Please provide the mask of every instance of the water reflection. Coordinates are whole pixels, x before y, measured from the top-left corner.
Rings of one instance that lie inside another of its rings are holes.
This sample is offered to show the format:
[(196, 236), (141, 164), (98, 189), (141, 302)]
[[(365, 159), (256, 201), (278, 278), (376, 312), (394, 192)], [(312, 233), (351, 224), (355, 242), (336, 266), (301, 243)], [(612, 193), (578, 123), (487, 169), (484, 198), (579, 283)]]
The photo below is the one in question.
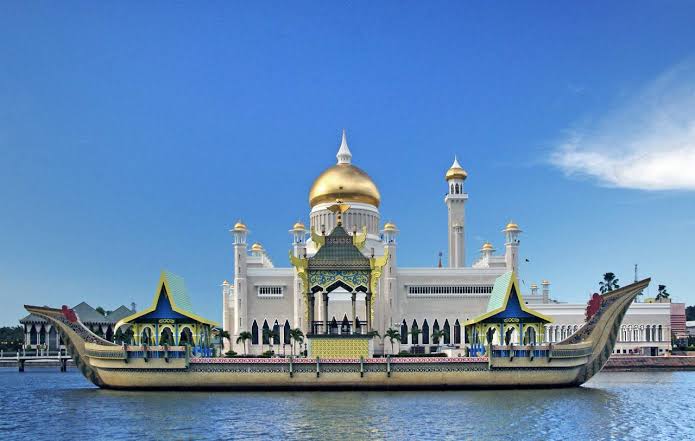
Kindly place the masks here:
[(619, 373), (601, 374), (582, 388), (492, 391), (409, 392), (310, 392), (274, 393), (130, 392), (101, 390), (91, 387), (76, 371), (67, 374), (35, 372), (18, 373), (0, 370), (0, 385), (3, 389), (2, 402), (5, 417), (0, 422), (0, 439), (65, 439), (106, 438), (114, 440), (136, 439), (321, 439), (480, 439), (503, 440), (536, 439), (678, 439), (695, 438), (695, 427), (690, 417), (688, 405), (695, 391), (695, 372), (659, 373)]

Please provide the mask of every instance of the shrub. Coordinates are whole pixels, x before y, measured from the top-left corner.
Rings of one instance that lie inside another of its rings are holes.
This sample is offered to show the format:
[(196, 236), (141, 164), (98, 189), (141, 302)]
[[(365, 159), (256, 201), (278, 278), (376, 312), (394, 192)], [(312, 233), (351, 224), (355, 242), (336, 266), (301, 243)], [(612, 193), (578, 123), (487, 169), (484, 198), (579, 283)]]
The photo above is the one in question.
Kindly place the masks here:
[(225, 354), (226, 357), (229, 358), (236, 356), (238, 354), (235, 351), (231, 350), (229, 352), (228, 350)]

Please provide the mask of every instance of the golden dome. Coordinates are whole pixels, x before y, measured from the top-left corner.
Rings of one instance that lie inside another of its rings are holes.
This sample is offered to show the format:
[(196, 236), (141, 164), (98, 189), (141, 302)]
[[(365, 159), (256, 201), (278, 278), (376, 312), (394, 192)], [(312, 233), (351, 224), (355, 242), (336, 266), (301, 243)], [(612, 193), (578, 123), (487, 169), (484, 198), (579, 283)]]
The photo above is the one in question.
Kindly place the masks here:
[(254, 251), (263, 251), (263, 248), (260, 243), (256, 242), (251, 246), (251, 250)]
[(344, 202), (357, 202), (369, 204), (378, 207), (380, 203), (380, 194), (376, 186), (368, 174), (359, 168), (349, 163), (339, 163), (327, 169), (317, 177), (313, 184), (309, 193), (309, 203), (312, 208), (318, 204), (323, 203), (333, 203), (338, 199)]
[(306, 229), (304, 224), (300, 221), (299, 221), (295, 223), (293, 227), (293, 230), (304, 230)]
[(245, 224), (243, 222), (239, 221), (234, 225), (234, 230), (246, 230), (247, 228)]
[(542, 283), (542, 285), (548, 285), (551, 283), (547, 280), (543, 280)]
[(505, 231), (509, 230), (514, 231), (521, 231), (518, 225), (519, 224), (517, 224), (513, 222), (509, 222), (505, 228)]
[(536, 289), (538, 288), (537, 284), (532, 284), (531, 287), (531, 289)]
[(489, 251), (494, 249), (492, 244), (488, 242), (487, 242), (482, 246), (481, 251)]
[(387, 222), (384, 226), (384, 230), (387, 231), (396, 231), (397, 229), (395, 224), (391, 222)]
[(456, 157), (452, 166), (446, 171), (445, 178), (447, 181), (451, 179), (458, 179), (465, 180), (467, 177), (467, 173), (461, 166), (458, 161)]

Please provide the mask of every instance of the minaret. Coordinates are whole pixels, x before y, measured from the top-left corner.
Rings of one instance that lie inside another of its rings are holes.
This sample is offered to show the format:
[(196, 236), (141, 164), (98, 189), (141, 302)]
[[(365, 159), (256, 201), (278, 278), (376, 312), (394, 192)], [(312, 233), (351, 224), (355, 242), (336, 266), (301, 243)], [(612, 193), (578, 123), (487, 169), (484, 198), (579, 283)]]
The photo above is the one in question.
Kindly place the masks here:
[(445, 199), (448, 210), (448, 245), (449, 249), (448, 260), (449, 267), (456, 268), (460, 268), (465, 266), (465, 203), (469, 196), (464, 191), (464, 182), (467, 177), (467, 173), (461, 166), (455, 156), (453, 164), (446, 173), (445, 178), (447, 182), (448, 190)]
[[(233, 319), (230, 315), (229, 307), (230, 308), (229, 304), (231, 300), (231, 286), (227, 280), (224, 280), (222, 284), (223, 304), (223, 312), (222, 316), (223, 318), (222, 329), (232, 334), (232, 323)], [(228, 340), (222, 339), (225, 353), (231, 349), (230, 345), (232, 343)]]
[(542, 303), (549, 303), (550, 297), (550, 282), (547, 280), (543, 280), (541, 286), (542, 284)]
[(518, 259), (519, 235), (522, 231), (516, 223), (510, 221), (502, 232), (505, 232), (505, 260), (507, 271), (513, 271), (518, 274)]
[(247, 270), (247, 253), (246, 248), (248, 231), (246, 225), (239, 220), (230, 231), (233, 235), (234, 257), (234, 280), (233, 287), (234, 291), (233, 300), (234, 315), (230, 333), (232, 336), (231, 342), (235, 342), (240, 332), (249, 330), (247, 320), (247, 284), (246, 280)]
[(495, 250), (493, 246), (490, 242), (485, 242), (480, 251), (481, 255), (481, 260), (487, 264), (489, 265), (489, 261)]
[[(293, 291), (293, 328), (305, 329), (303, 327), (304, 296), (304, 293), (306, 289), (303, 285), (296, 269), (294, 270)], [(294, 224), (293, 228), (289, 231), (293, 238), (293, 253), (295, 257), (302, 258), (306, 256), (306, 229), (304, 224), (300, 220)]]
[[(377, 300), (379, 307), (380, 315), (376, 330), (382, 335), (395, 324), (394, 321), (400, 317), (397, 292), (398, 283), (397, 278), (397, 254), (396, 239), (399, 231), (393, 222), (387, 222), (382, 230), (384, 246), (388, 253), (388, 261), (383, 270), (383, 275), (380, 283), (381, 287)], [(384, 351), (391, 348), (390, 344), (384, 346)], [(400, 324), (393, 327), (400, 330)], [(400, 346), (393, 346), (397, 349)]]

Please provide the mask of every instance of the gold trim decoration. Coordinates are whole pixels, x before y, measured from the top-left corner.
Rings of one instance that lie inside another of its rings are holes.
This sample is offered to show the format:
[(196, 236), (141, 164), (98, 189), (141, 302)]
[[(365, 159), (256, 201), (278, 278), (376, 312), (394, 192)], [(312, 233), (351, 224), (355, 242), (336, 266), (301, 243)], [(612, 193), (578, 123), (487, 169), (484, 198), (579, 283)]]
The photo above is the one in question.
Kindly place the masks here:
[(374, 316), (374, 307), (376, 298), (377, 288), (378, 281), (382, 274), (383, 268), (388, 261), (389, 257), (389, 251), (387, 247), (384, 247), (384, 256), (374, 257), (369, 259), (371, 271), (370, 282), (370, 291), (372, 294), (371, 309), (370, 313), (372, 322), (373, 324)]
[(325, 236), (317, 234), (315, 231), (315, 227), (313, 226), (312, 225), (310, 232), (312, 241), (313, 241), (316, 247), (317, 252), (319, 248), (325, 244)]
[(367, 236), (367, 227), (363, 225), (362, 230), (362, 231), (357, 233), (353, 235), (353, 244), (361, 251), (364, 247), (366, 242)]

